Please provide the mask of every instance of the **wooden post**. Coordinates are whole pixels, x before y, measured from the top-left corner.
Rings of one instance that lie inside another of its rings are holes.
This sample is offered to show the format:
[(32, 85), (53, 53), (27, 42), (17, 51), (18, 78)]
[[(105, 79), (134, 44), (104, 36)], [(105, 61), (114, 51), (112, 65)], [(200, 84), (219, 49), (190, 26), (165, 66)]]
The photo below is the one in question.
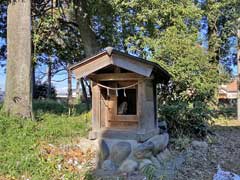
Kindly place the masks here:
[(142, 106), (144, 94), (144, 88), (143, 83), (140, 79), (138, 82), (137, 91), (138, 95), (137, 93), (137, 108), (138, 124), (138, 128), (141, 133), (143, 130), (143, 125), (144, 127), (142, 120), (143, 115), (142, 114)]
[(100, 89), (98, 85), (94, 82), (92, 84), (92, 93), (93, 91), (92, 100), (92, 127), (93, 131), (97, 131), (100, 130)]

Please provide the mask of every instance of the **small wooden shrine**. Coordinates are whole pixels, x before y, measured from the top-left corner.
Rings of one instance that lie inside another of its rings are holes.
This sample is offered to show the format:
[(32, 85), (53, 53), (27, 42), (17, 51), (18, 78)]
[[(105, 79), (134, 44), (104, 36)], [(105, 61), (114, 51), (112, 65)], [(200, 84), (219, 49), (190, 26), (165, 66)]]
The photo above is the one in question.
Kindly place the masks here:
[(106, 50), (82, 61), (70, 67), (70, 69), (75, 75), (77, 79), (84, 77), (91, 80), (92, 92), (92, 130), (89, 135), (90, 139), (103, 138), (132, 139), (139, 141), (144, 141), (159, 133), (157, 114), (157, 104), (156, 85), (159, 83), (167, 83), (170, 78), (170, 74), (156, 63), (152, 62), (124, 53), (109, 47)]

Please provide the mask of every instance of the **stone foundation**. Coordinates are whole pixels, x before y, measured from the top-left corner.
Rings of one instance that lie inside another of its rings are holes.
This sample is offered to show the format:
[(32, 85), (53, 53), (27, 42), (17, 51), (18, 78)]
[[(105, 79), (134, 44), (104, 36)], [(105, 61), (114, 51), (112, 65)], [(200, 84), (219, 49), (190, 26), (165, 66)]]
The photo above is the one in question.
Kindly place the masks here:
[(111, 129), (107, 128), (109, 129), (103, 129), (96, 131), (91, 131), (89, 134), (89, 139), (94, 140), (99, 138), (100, 137), (103, 139), (112, 139), (131, 140), (135, 140), (139, 142), (143, 142), (152, 137), (158, 134), (162, 130), (158, 128), (156, 128), (151, 130), (147, 132), (140, 132), (137, 130), (131, 130), (115, 129)]
[(167, 132), (162, 133), (164, 134), (156, 135), (141, 143), (136, 140), (132, 140), (114, 139), (104, 138), (99, 140), (98, 155), (98, 169), (105, 171), (110, 171), (114, 173), (117, 172), (124, 172), (128, 173), (136, 171), (141, 170), (147, 165), (151, 164), (157, 168), (159, 168), (163, 162), (169, 155), (170, 157), (170, 152), (166, 148), (169, 141), (169, 136)]

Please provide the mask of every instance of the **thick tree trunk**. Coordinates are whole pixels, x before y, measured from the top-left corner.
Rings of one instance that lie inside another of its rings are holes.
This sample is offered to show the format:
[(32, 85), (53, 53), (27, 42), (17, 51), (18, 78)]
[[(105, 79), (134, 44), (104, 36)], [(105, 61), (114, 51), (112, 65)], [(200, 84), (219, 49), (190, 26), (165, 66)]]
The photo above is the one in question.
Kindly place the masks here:
[[(75, 1), (75, 14), (76, 22), (77, 22), (81, 37), (83, 44), (84, 49), (86, 57), (92, 56), (100, 50), (99, 43), (98, 45), (96, 35), (91, 26), (91, 20), (87, 11), (87, 1), (85, 0), (78, 0), (80, 1)], [(87, 108), (90, 109), (90, 104), (87, 97), (87, 93), (85, 84), (83, 78), (81, 78), (80, 81), (84, 98), (87, 105)], [(91, 87), (89, 90), (90, 90), (91, 93)]]
[(4, 110), (11, 115), (27, 118), (31, 117), (32, 113), (32, 104), (31, 81), (31, 0), (17, 1), (12, 0), (8, 6), (7, 31), (7, 49), (8, 53), (7, 58), (7, 68), (6, 91), (6, 96), (4, 104)]
[(76, 1), (76, 5), (77, 5), (75, 9), (76, 22), (77, 22), (80, 33), (84, 48), (85, 54), (87, 57), (91, 56), (99, 51), (99, 46), (97, 42), (96, 35), (91, 26), (91, 21), (89, 16), (87, 12), (87, 4), (86, 0), (78, 0), (80, 1)]
[(237, 96), (237, 119), (240, 120), (240, 17), (238, 20), (238, 33), (237, 31), (238, 40), (237, 49), (238, 47), (237, 60), (238, 74), (237, 81), (238, 83), (236, 84), (238, 85), (237, 88), (238, 89)]

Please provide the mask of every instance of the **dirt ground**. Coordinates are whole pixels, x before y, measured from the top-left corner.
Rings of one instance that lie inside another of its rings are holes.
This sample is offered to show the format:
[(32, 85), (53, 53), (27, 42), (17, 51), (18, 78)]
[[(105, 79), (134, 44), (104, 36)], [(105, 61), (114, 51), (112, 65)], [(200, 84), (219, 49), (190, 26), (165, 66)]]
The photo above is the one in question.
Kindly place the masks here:
[(205, 149), (198, 149), (191, 147), (188, 148), (188, 156), (185, 162), (181, 167), (177, 173), (175, 180), (212, 180), (215, 173), (216, 173), (218, 164), (225, 171), (230, 171), (237, 174), (240, 174), (240, 121), (233, 120), (229, 121), (223, 121), (217, 122), (213, 125), (212, 130), (215, 135), (208, 136), (208, 147)]
[[(186, 144), (185, 150), (176, 149), (169, 147), (172, 154), (178, 157), (185, 159), (184, 163), (180, 165), (178, 169), (172, 171), (175, 177), (174, 180), (212, 180), (214, 175), (217, 170), (217, 166), (220, 165), (223, 170), (233, 172), (240, 175), (240, 121), (235, 121), (220, 121), (216, 123), (212, 126), (212, 131), (214, 135), (209, 136), (205, 141), (207, 142), (208, 146), (205, 148), (196, 148), (190, 143), (193, 141), (188, 139), (188, 143), (183, 143), (184, 140), (180, 140), (180, 144)], [(92, 174), (95, 170), (91, 171), (91, 166), (95, 163), (91, 161), (94, 160), (94, 152), (90, 151), (94, 145), (94, 142), (84, 139), (80, 139), (77, 145), (69, 146), (65, 145), (60, 147), (47, 144), (48, 145), (43, 146), (43, 156), (47, 159), (54, 156), (60, 156), (64, 158), (58, 166), (59, 170), (64, 169), (74, 172), (82, 173), (89, 169)], [(130, 175), (125, 174), (115, 178), (116, 179), (139, 180), (146, 180), (147, 178), (137, 172)], [(101, 179), (114, 179), (113, 177), (107, 178), (106, 177), (111, 177), (106, 175), (104, 178), (96, 176), (98, 180)], [(164, 180), (172, 180), (172, 178), (161, 178)], [(187, 154), (186, 157), (179, 155), (181, 154)]]

